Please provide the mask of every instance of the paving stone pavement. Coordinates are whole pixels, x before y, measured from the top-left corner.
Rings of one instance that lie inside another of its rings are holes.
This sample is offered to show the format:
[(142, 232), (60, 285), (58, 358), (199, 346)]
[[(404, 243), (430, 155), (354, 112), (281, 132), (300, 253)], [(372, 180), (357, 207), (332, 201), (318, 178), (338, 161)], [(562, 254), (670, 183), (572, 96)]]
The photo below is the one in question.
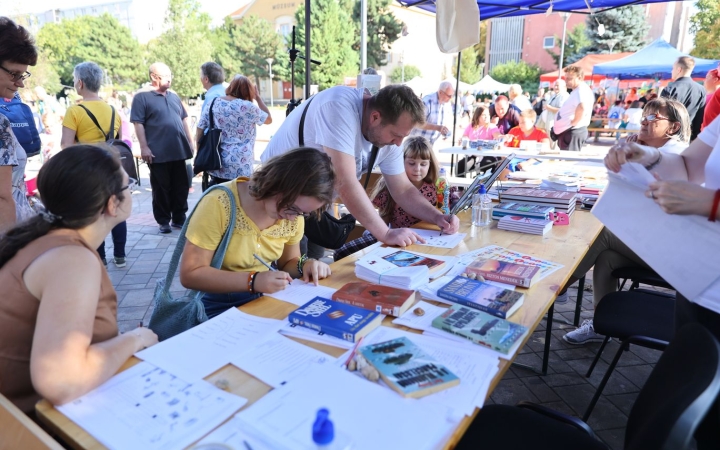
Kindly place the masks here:
[[(561, 338), (565, 333), (573, 330), (575, 326), (553, 323), (549, 370), (545, 377), (526, 369), (513, 367), (508, 371), (491, 396), (487, 403), (513, 404), (528, 400), (577, 416), (582, 415), (618, 346), (617, 342), (609, 343), (592, 376), (588, 379), (584, 375), (600, 344), (596, 343), (580, 346), (569, 345)], [(152, 214), (151, 193), (147, 167), (141, 165), (141, 184), (133, 194), (133, 214), (128, 220), (127, 267), (117, 269), (111, 261), (107, 268), (118, 294), (118, 324), (121, 332), (130, 330), (142, 323), (147, 325), (152, 311), (152, 298), (157, 279), (166, 275), (179, 232), (174, 228), (171, 234), (161, 235)], [(612, 449), (622, 449), (627, 417), (638, 393), (660, 355), (658, 351), (633, 346), (621, 359), (588, 423)], [(541, 365), (545, 335), (544, 319), (519, 354), (516, 360), (539, 369)], [(577, 290), (574, 286), (570, 291), (570, 299), (565, 305), (556, 305), (556, 318), (562, 317), (569, 321), (573, 320)], [(582, 319), (592, 317), (592, 291), (583, 294)], [(193, 178), (193, 191), (189, 196), (190, 211), (200, 197), (200, 178)], [(185, 291), (176, 275), (171, 286), (173, 295), (182, 295)], [(109, 236), (106, 240), (106, 250), (109, 257), (113, 254), (112, 240)], [(258, 157), (265, 145), (255, 150)], [(588, 280), (586, 289), (592, 289)]]

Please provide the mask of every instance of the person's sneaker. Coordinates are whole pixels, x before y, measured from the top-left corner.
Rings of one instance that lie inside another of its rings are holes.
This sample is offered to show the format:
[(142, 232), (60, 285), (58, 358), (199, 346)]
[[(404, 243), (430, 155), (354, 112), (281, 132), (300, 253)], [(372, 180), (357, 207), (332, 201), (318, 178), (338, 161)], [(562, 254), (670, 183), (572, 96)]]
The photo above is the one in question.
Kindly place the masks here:
[(556, 297), (555, 304), (563, 304), (567, 302), (569, 297), (568, 296), (568, 292), (567, 291), (565, 292), (566, 293), (560, 294)]
[(114, 265), (119, 268), (122, 268), (126, 266), (126, 258), (124, 257), (115, 257), (114, 260)]
[(575, 345), (581, 345), (590, 342), (601, 342), (604, 340), (605, 336), (596, 333), (593, 326), (593, 319), (585, 319), (580, 327), (575, 330), (564, 335), (563, 338), (567, 343)]
[(173, 228), (182, 229), (182, 228), (184, 225), (184, 223), (180, 223), (172, 222), (171, 225)]
[(103, 265), (107, 268), (107, 266), (108, 264), (106, 259), (104, 257), (102, 260)]
[(159, 227), (160, 233), (167, 234), (172, 232), (172, 230), (169, 224), (160, 224)]

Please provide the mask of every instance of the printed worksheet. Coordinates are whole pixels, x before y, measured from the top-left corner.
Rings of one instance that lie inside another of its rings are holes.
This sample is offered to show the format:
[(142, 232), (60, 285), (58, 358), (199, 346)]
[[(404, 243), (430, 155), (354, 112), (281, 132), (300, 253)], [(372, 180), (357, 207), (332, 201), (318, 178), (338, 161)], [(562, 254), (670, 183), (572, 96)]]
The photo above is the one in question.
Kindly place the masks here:
[(146, 362), (142, 362), (118, 374), (96, 389), (74, 401), (56, 408), (107, 447), (111, 449), (127, 449), (168, 450), (186, 447), (216, 427), (247, 403), (247, 399), (225, 392), (202, 380), (188, 382)]
[(264, 294), (267, 296), (291, 303), (301, 306), (318, 296), (323, 298), (330, 299), (336, 290), (329, 287), (320, 285), (316, 286), (313, 282), (307, 283), (300, 279), (295, 279), (283, 290), (270, 294)]
[(136, 353), (137, 357), (171, 372), (184, 379), (192, 381), (201, 379), (228, 364), (233, 357), (253, 348), (253, 343), (262, 340), (271, 333), (275, 333), (285, 322), (252, 315), (239, 311), (236, 307), (231, 309), (183, 333)]
[(237, 417), (233, 417), (227, 422), (212, 432), (196, 444), (199, 446), (209, 446), (205, 448), (212, 449), (212, 445), (216, 445), (219, 450), (226, 448), (217, 444), (223, 444), (231, 449), (238, 450), (277, 450), (272, 444), (264, 441), (263, 438), (256, 433), (249, 427), (238, 419)]
[(423, 243), (417, 241), (416, 245), (436, 247), (450, 249), (455, 247), (464, 240), (466, 233), (446, 234), (436, 230), (432, 230), (411, 228), (411, 230), (417, 234), (427, 242)]

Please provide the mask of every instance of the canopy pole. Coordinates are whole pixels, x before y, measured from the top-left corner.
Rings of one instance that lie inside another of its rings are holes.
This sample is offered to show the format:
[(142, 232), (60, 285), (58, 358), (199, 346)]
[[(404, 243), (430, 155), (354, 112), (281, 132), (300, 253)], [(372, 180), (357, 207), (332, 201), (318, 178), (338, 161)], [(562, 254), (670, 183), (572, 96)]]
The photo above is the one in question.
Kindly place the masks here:
[[(455, 106), (453, 112), (453, 120), (452, 143), (453, 148), (456, 142), (457, 118), (458, 99), (459, 91), (459, 80), (461, 64), (461, 52), (458, 52), (457, 61), (456, 79), (455, 96)], [(454, 176), (453, 172), (454, 170), (454, 154), (451, 154), (451, 160), (450, 175)]]
[(571, 13), (564, 12), (559, 13), (563, 19), (563, 30), (561, 44), (561, 51), (558, 68), (558, 79), (562, 78), (562, 70), (564, 59), (565, 42), (566, 38), (567, 23)]
[(310, 39), (311, 31), (311, 0), (305, 0), (305, 59), (304, 57), (305, 65), (305, 99), (310, 98), (310, 88), (311, 78), (310, 74), (311, 60), (311, 37)]
[(360, 72), (364, 74), (364, 71), (367, 67), (367, 0), (361, 0), (361, 45), (360, 43), (361, 51), (361, 63)]

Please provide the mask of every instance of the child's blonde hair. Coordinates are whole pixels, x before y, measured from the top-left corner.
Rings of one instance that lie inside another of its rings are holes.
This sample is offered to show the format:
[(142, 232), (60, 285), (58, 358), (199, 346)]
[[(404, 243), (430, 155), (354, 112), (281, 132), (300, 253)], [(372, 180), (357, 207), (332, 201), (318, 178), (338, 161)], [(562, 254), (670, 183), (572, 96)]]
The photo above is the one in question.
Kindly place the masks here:
[[(410, 158), (415, 159), (417, 158), (430, 161), (428, 172), (423, 181), (434, 185), (437, 181), (439, 170), (439, 164), (434, 153), (432, 146), (426, 138), (421, 136), (413, 136), (408, 138), (404, 141), (403, 148), (404, 159)], [(395, 201), (390, 194), (383, 176), (379, 178), (370, 195), (371, 201), (378, 197), (383, 191), (387, 191), (388, 200), (384, 207), (379, 210), (381, 217), (385, 223), (390, 223), (393, 218), (392, 216), (396, 205)]]

